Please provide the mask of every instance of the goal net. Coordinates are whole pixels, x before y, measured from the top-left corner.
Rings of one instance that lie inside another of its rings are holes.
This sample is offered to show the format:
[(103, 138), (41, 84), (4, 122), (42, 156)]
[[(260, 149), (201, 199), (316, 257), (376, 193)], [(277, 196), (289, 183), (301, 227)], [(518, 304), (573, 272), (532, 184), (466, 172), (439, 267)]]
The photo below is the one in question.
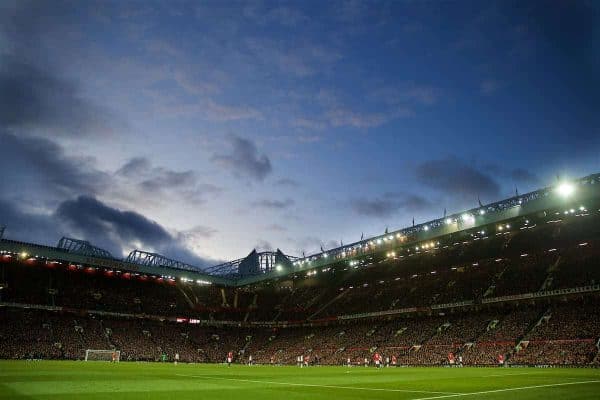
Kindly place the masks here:
[(113, 361), (113, 357), (116, 362), (120, 361), (120, 350), (101, 350), (87, 349), (85, 353), (85, 361)]

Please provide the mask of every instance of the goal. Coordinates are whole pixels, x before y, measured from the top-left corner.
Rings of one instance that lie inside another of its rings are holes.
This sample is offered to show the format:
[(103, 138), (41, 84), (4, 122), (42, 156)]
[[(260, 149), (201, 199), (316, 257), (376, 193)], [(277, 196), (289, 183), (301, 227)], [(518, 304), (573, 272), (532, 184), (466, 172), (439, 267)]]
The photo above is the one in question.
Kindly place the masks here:
[(87, 349), (85, 353), (85, 361), (113, 361), (113, 353), (114, 355), (114, 361), (119, 362), (120, 360), (120, 350), (101, 350)]

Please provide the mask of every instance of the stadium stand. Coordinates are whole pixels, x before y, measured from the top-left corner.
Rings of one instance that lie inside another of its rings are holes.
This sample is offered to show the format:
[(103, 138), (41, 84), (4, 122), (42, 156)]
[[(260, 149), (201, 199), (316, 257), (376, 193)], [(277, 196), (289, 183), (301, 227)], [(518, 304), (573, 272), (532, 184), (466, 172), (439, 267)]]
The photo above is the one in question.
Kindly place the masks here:
[[(223, 362), (228, 351), (234, 352), (236, 362), (246, 363), (250, 354), (257, 363), (294, 364), (299, 356), (310, 356), (311, 364), (345, 365), (348, 359), (361, 366), (377, 352), (385, 358), (394, 356), (400, 365), (448, 365), (452, 356), (467, 365), (499, 365), (499, 358), (512, 365), (599, 365), (598, 346), (600, 336), (600, 211), (542, 211), (530, 217), (497, 222), (459, 234), (446, 234), (378, 258), (367, 256), (354, 263), (335, 261), (332, 266), (248, 283), (242, 286), (198, 283), (166, 276), (154, 276), (91, 264), (78, 264), (51, 260), (2, 250), (0, 260), (0, 359), (84, 359), (86, 349), (120, 349), (122, 361), (169, 361), (178, 353), (182, 362)], [(0, 244), (16, 245), (2, 238)]]

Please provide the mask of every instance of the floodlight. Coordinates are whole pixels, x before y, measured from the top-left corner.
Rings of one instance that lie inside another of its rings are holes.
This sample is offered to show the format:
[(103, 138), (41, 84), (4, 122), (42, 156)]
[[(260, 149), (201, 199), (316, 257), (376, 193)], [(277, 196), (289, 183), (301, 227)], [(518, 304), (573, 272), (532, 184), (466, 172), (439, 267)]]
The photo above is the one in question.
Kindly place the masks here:
[(559, 194), (564, 197), (568, 197), (575, 191), (575, 187), (570, 183), (566, 182), (562, 182), (556, 189), (558, 193)]

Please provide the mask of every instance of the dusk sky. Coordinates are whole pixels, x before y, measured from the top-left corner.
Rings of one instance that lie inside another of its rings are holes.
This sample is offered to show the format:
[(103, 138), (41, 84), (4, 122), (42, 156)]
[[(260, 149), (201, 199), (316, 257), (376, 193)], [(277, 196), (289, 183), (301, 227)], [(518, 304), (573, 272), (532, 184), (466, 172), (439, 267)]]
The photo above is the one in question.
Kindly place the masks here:
[(0, 1), (0, 225), (6, 225), (6, 238), (55, 245), (62, 235), (88, 240), (121, 258), (134, 248), (153, 251), (201, 266), (242, 257), (254, 249), (282, 249), (286, 254), (298, 255), (358, 240), (363, 232), (369, 236), (417, 223), (476, 206), (478, 197), (485, 204), (555, 183), (557, 177), (578, 177), (600, 171), (600, 16), (598, 1), (320, 1), (260, 2), (204, 1), (99, 1)]

